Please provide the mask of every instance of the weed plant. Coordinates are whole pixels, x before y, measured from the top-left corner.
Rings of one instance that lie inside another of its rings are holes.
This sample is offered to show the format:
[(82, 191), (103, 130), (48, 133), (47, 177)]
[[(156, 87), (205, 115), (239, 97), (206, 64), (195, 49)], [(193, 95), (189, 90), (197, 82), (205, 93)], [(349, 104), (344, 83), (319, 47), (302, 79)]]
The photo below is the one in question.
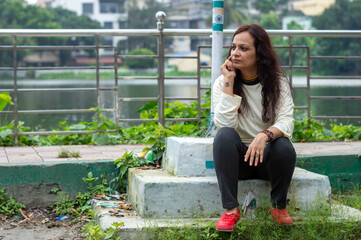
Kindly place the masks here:
[(58, 152), (58, 158), (69, 158), (73, 157), (76, 158), (80, 157), (80, 152), (78, 151), (71, 151), (66, 149), (62, 149), (62, 150)]
[(100, 177), (93, 177), (92, 172), (89, 172), (86, 178), (84, 176), (83, 181), (88, 184), (88, 192), (82, 193), (79, 192), (75, 199), (71, 199), (68, 194), (58, 189), (52, 189), (52, 192), (58, 194), (61, 199), (52, 206), (53, 210), (56, 214), (61, 216), (64, 215), (69, 215), (78, 216), (84, 214), (88, 214), (91, 207), (87, 202), (90, 200), (93, 195), (100, 194), (109, 194), (109, 188), (107, 180), (101, 176), (101, 184), (96, 184)]
[(112, 223), (109, 229), (105, 230), (100, 226), (99, 225), (97, 221), (96, 214), (92, 211), (90, 211), (90, 216), (93, 218), (89, 219), (88, 218), (88, 223), (84, 225), (83, 229), (82, 230), (82, 236), (86, 238), (84, 239), (91, 240), (101, 240), (105, 239), (114, 240), (118, 240), (122, 238), (118, 235), (118, 233), (121, 229), (121, 228), (124, 224), (124, 222), (116, 222)]
[(6, 188), (1, 188), (0, 191), (0, 213), (2, 213), (9, 216), (14, 215), (19, 213), (19, 210), (20, 208), (25, 209), (25, 205), (18, 202), (14, 199), (11, 197), (7, 199), (6, 196), (9, 194), (6, 192)]

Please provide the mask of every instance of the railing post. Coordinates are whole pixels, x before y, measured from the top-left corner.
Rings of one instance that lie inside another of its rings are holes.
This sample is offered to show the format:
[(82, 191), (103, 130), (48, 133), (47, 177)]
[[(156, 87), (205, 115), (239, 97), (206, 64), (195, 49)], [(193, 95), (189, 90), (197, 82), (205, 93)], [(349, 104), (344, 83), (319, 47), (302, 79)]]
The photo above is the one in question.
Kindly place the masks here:
[(115, 114), (116, 130), (117, 134), (119, 131), (119, 109), (118, 90), (118, 62), (117, 64), (118, 57), (117, 53), (118, 55), (117, 47), (115, 47), (114, 50), (114, 64), (115, 86), (115, 96), (114, 94), (115, 100)]
[(310, 120), (311, 117), (311, 106), (310, 83), (311, 70), (310, 59), (310, 49), (308, 46), (307, 51), (307, 105), (308, 103), (307, 110), (307, 115)]
[(13, 61), (14, 87), (14, 129), (15, 145), (18, 145), (18, 92), (17, 73), (17, 67), (18, 63), (17, 58), (17, 37), (15, 36), (13, 36)]
[(158, 41), (158, 86), (159, 92), (158, 113), (158, 118), (160, 123), (164, 126), (165, 121), (164, 110), (164, 57), (164, 37), (163, 33), (164, 25), (164, 20), (166, 16), (165, 12), (160, 11), (158, 12), (157, 12), (155, 16), (157, 19), (157, 28), (159, 32)]
[(101, 112), (100, 105), (100, 78), (99, 65), (100, 67), (99, 58), (99, 44), (100, 46), (99, 39), (99, 35), (97, 35), (95, 36), (96, 42), (96, 84), (97, 102), (96, 116), (97, 122), (97, 132), (100, 132), (99, 126), (100, 124), (100, 110)]
[(291, 36), (289, 36), (289, 68), (290, 66), (289, 71), (289, 80), (292, 86), (293, 76), (293, 54), (292, 56), (293, 52), (293, 37)]

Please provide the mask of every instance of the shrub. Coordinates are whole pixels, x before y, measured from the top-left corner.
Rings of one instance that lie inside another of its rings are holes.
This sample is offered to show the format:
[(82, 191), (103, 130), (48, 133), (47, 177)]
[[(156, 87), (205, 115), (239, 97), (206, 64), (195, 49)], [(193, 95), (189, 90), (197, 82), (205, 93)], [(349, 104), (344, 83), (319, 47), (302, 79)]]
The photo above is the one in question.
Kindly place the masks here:
[[(154, 67), (154, 64), (155, 60), (151, 58), (147, 59), (125, 59), (125, 64), (130, 68), (139, 69), (150, 68)], [(143, 48), (139, 49), (135, 49), (129, 52), (129, 55), (155, 55), (153, 51), (149, 49)]]

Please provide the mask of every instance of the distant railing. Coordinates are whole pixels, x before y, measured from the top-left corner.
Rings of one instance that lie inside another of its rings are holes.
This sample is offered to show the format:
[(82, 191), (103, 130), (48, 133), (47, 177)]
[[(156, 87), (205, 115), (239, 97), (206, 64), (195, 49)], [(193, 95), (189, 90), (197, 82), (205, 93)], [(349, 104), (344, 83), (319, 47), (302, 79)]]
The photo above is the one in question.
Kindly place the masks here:
[[(201, 116), (201, 91), (210, 87), (201, 86), (200, 70), (209, 68), (209, 66), (200, 66), (200, 48), (210, 48), (210, 46), (199, 46), (196, 57), (178, 57), (166, 55), (164, 49), (164, 36), (201, 36), (210, 37), (212, 33), (211, 29), (163, 29), (163, 20), (159, 18), (157, 24), (157, 29), (135, 29), (103, 30), (66, 30), (4, 29), (0, 29), (0, 37), (12, 37), (12, 45), (0, 45), (0, 51), (9, 50), (13, 52), (12, 67), (6, 67), (0, 66), (0, 71), (12, 71), (14, 84), (13, 89), (0, 89), (0, 92), (10, 92), (13, 97), (14, 106), (12, 111), (2, 111), (0, 114), (13, 114), (15, 124), (14, 129), (15, 141), (17, 145), (19, 135), (77, 134), (103, 132), (119, 132), (119, 122), (142, 122), (155, 121), (164, 124), (165, 121), (199, 121)], [(292, 84), (294, 70), (306, 70), (307, 82), (306, 87), (293, 87), (297, 89), (307, 89), (307, 106), (296, 106), (296, 109), (306, 109), (308, 117), (318, 119), (361, 119), (361, 116), (311, 116), (310, 110), (311, 100), (316, 99), (346, 99), (361, 100), (361, 96), (310, 96), (310, 79), (361, 79), (361, 76), (311, 76), (311, 60), (339, 59), (352, 60), (361, 60), (361, 56), (311, 56), (309, 46), (295, 46), (292, 41), (296, 37), (307, 37), (311, 36), (324, 37), (361, 38), (361, 31), (311, 30), (269, 30), (268, 33), (272, 36), (288, 37), (288, 46), (276, 46), (276, 48), (289, 49), (289, 60), (288, 65), (282, 67), (289, 70), (289, 78)], [(111, 112), (115, 114), (116, 129), (103, 131), (99, 130), (93, 131), (39, 131), (19, 132), (17, 127), (19, 123), (18, 114), (41, 114), (80, 113), (90, 112), (96, 114), (99, 122), (99, 113), (95, 110), (99, 108), (103, 112)], [(158, 76), (148, 78), (157, 80), (158, 92), (158, 97), (148, 97), (126, 98), (118, 96), (118, 80), (125, 79), (132, 79), (136, 81), (137, 77), (122, 76), (118, 74), (118, 58), (152, 58), (158, 60)], [(96, 88), (46, 88), (22, 89), (18, 88), (18, 71), (35, 70), (82, 70), (85, 69), (92, 69), (96, 71)], [(96, 92), (97, 98), (95, 109), (85, 109), (27, 110), (18, 110), (18, 93), (23, 92), (76, 92), (85, 91)], [(71, 67), (67, 66), (49, 67), (23, 67), (18, 64), (18, 50), (90, 50), (95, 50), (96, 56), (96, 66), (81, 66)], [(117, 55), (118, 48), (101, 44), (100, 38), (106, 36), (152, 36), (157, 38), (158, 48), (157, 54), (153, 56), (131, 56)], [(118, 103), (122, 101), (158, 101), (158, 119), (120, 119)], [(71, 37), (95, 37), (95, 44), (86, 46), (37, 46), (19, 45), (17, 39), (21, 37)], [(198, 114), (196, 118), (166, 119), (164, 115), (164, 103), (169, 100), (198, 100)], [(165, 77), (164, 70), (164, 60), (171, 58), (190, 58), (197, 59), (197, 76), (188, 76)], [(197, 80), (197, 96), (193, 98), (171, 97), (164, 97), (164, 83), (165, 79)], [(113, 87), (101, 87), (99, 73), (101, 69), (114, 70), (115, 75)], [(99, 94), (104, 91), (110, 91), (115, 94), (114, 108), (101, 109)], [(114, 66), (101, 66), (99, 61), (100, 55), (100, 49), (112, 49), (114, 53)], [(294, 49), (303, 49), (307, 51), (307, 66), (294, 66), (292, 57)], [(234, 30), (224, 30), (224, 36), (233, 36)]]

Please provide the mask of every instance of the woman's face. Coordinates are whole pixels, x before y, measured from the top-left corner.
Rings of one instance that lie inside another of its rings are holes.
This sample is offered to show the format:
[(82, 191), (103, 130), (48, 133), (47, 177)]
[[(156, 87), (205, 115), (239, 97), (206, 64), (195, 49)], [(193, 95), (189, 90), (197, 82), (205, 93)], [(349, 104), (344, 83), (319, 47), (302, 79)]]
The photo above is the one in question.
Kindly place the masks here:
[(250, 33), (246, 31), (245, 31), (236, 35), (233, 40), (231, 48), (231, 51), (233, 66), (241, 71), (256, 71), (257, 73), (257, 61), (256, 50), (254, 44), (254, 40)]

